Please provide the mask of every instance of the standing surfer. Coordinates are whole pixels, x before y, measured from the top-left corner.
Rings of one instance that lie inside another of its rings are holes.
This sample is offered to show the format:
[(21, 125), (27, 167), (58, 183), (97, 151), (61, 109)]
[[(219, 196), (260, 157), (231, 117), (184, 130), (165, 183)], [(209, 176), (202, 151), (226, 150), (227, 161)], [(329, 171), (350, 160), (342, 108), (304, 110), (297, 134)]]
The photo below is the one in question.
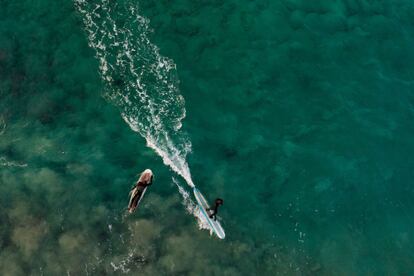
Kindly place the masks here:
[(222, 205), (223, 205), (224, 202), (223, 199), (217, 198), (215, 201), (215, 206), (212, 208), (208, 208), (207, 211), (211, 211), (211, 213), (209, 215), (210, 218), (216, 220), (216, 215), (218, 212), (218, 207)]
[(131, 213), (135, 211), (135, 210), (138, 206), (147, 188), (152, 184), (153, 178), (153, 174), (151, 170), (147, 169), (143, 172), (142, 172), (139, 179), (135, 185), (130, 192), (130, 198), (128, 206), (128, 212)]

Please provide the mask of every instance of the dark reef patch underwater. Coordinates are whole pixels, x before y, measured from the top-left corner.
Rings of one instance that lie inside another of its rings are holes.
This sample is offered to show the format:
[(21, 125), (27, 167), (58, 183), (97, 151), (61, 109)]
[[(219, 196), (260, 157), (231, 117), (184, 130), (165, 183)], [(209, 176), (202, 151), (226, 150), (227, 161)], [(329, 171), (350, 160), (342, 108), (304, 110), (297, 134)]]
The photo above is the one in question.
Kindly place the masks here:
[[(152, 275), (411, 275), (414, 271), (414, 92), (414, 3), (408, 0), (394, 1), (343, 0), (329, 1), (282, 0), (268, 1), (164, 1), (87, 1), (88, 9), (102, 15), (103, 9), (93, 9), (105, 4), (115, 12), (108, 17), (127, 32), (119, 32), (119, 39), (134, 39), (134, 67), (116, 60), (122, 48), (101, 49), (102, 45), (117, 47), (109, 36), (93, 47), (80, 7), (84, 1), (19, 0), (13, 1), (0, 0), (0, 275), (107, 275), (111, 274)], [(195, 218), (188, 213), (175, 181), (191, 193), (184, 180), (162, 162), (178, 162), (177, 171), (186, 171), (187, 161), (194, 181), (211, 202), (217, 196), (225, 199), (220, 214), (226, 234), (226, 240), (220, 240), (198, 228)], [(148, 167), (155, 171), (154, 183), (137, 213), (125, 217), (129, 189), (137, 174)], [(137, 109), (119, 94), (133, 92), (137, 68), (142, 71), (141, 87), (153, 100), (149, 106), (146, 98), (129, 98), (144, 106), (169, 107), (165, 109)], [(166, 153), (163, 159), (147, 146), (148, 137)], [(101, 16), (94, 27), (111, 30), (112, 25)], [(154, 118), (162, 118), (151, 128), (146, 128)], [(101, 57), (114, 67), (104, 68)]]

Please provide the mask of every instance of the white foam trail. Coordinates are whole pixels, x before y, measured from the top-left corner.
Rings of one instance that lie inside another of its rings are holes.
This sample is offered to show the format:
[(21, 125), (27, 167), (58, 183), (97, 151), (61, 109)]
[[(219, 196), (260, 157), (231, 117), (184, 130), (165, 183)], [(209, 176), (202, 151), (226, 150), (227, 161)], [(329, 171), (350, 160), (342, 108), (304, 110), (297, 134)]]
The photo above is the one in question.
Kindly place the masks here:
[(210, 226), (208, 222), (202, 213), (198, 205), (193, 202), (189, 194), (183, 187), (179, 185), (179, 183), (177, 179), (173, 178), (173, 182), (177, 187), (183, 199), (182, 203), (185, 207), (187, 212), (197, 218), (198, 227), (200, 230), (203, 229), (209, 230), (211, 236), (213, 233), (213, 231)]
[[(171, 150), (168, 152), (158, 145), (156, 139), (149, 134), (145, 137), (147, 142), (147, 146), (153, 149), (158, 155), (162, 157), (164, 164), (170, 167), (174, 171), (183, 177), (186, 181), (189, 186), (193, 188), (195, 186), (191, 178), (191, 177), (187, 162), (180, 156), (181, 152), (174, 145), (167, 135), (164, 137), (165, 141), (164, 148)], [(137, 125), (138, 122), (134, 121), (133, 118), (129, 117), (122, 113), (123, 118), (134, 131), (139, 132)], [(188, 153), (191, 148), (187, 149)]]
[(82, 16), (90, 47), (94, 49), (99, 62), (100, 74), (108, 88), (104, 97), (118, 106), (124, 119), (132, 129), (146, 139), (147, 145), (162, 157), (164, 163), (185, 179), (189, 186), (194, 187), (186, 157), (191, 150), (191, 145), (187, 138), (180, 130), (185, 115), (184, 100), (179, 92), (176, 74), (176, 66), (172, 60), (160, 55), (158, 47), (150, 42), (147, 35), (150, 31), (149, 20), (139, 15), (137, 6), (130, 3), (119, 4), (115, 1), (101, 0), (98, 5), (85, 0), (75, 0), (75, 5)]

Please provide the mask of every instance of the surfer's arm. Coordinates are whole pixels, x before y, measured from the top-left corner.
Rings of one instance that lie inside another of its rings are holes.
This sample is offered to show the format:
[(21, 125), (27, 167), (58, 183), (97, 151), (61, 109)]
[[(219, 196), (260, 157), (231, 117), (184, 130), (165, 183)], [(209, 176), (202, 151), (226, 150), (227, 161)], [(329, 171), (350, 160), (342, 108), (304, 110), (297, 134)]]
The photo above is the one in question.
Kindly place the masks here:
[(139, 187), (137, 186), (143, 187), (147, 187), (153, 184), (151, 183), (153, 182), (142, 183), (144, 182), (139, 182), (139, 184), (138, 182), (136, 186)]

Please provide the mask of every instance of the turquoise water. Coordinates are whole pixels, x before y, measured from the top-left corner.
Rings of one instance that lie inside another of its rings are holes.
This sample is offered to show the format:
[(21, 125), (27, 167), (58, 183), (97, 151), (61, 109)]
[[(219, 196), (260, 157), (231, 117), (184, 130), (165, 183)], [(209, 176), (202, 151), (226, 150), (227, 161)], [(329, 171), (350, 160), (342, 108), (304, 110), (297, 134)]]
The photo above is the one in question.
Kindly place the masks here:
[[(413, 30), (414, 5), (409, 1), (257, 1), (140, 1), (41, 1), (0, 1), (0, 275), (103, 275), (108, 274), (179, 275), (410, 275), (414, 271), (413, 160), (414, 77)], [(220, 240), (198, 225), (190, 199), (183, 198), (184, 190), (191, 194), (192, 181), (211, 202), (216, 196), (225, 199), (220, 214), (226, 234), (226, 240)], [(148, 191), (139, 210), (131, 216), (125, 215), (129, 189), (144, 168), (151, 168), (155, 175), (154, 185)]]

